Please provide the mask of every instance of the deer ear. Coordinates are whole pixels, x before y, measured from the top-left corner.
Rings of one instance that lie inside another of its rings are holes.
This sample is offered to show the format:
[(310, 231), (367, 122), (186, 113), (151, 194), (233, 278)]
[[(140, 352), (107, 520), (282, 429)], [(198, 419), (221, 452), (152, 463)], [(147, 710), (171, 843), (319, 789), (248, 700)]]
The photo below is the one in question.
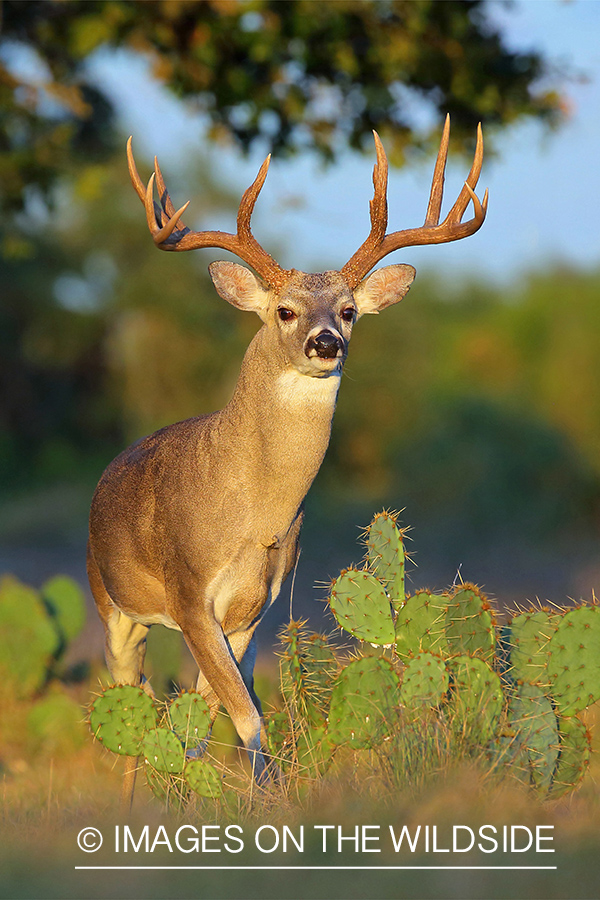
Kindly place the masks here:
[(365, 314), (377, 314), (383, 309), (400, 301), (408, 291), (416, 275), (416, 271), (411, 265), (392, 265), (377, 270), (362, 280), (354, 292), (354, 297), (357, 307), (359, 317)]
[(224, 299), (239, 309), (255, 312), (265, 321), (270, 296), (270, 292), (261, 283), (251, 271), (242, 265), (226, 261), (218, 261), (210, 264), (209, 272), (218, 294)]

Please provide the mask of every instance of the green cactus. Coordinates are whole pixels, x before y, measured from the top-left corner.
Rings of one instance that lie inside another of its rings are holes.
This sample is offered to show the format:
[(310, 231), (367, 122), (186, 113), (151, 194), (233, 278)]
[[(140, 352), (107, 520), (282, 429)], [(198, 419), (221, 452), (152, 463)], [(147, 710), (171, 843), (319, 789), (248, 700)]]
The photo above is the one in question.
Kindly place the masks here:
[(188, 800), (189, 788), (182, 775), (177, 775), (169, 774), (159, 771), (149, 764), (145, 764), (143, 768), (146, 781), (148, 786), (156, 798), (167, 807), (180, 807)]
[(94, 700), (90, 712), (90, 727), (96, 738), (108, 749), (120, 755), (137, 756), (141, 751), (141, 746), (145, 733), (157, 726), (157, 711), (151, 699), (141, 688), (128, 685), (116, 685), (107, 689)]
[(327, 728), (325, 720), (321, 720), (320, 725), (300, 716), (292, 718), (288, 709), (274, 712), (268, 717), (266, 725), (269, 752), (279, 767), (286, 773), (294, 771), (301, 776), (315, 777), (324, 774), (332, 759), (334, 748), (327, 736)]
[(393, 617), (389, 599), (381, 582), (372, 573), (362, 570), (351, 569), (343, 572), (332, 584), (330, 599), (331, 608), (339, 625), (358, 639), (376, 645), (392, 645), (395, 637)]
[(141, 752), (147, 764), (158, 771), (167, 774), (179, 774), (184, 770), (185, 756), (181, 742), (173, 732), (166, 728), (158, 727), (146, 732), (141, 741)]
[(550, 701), (536, 685), (522, 684), (509, 702), (509, 725), (514, 733), (513, 751), (511, 765), (517, 772), (519, 779), (527, 784), (531, 784), (543, 792), (550, 789), (559, 751), (559, 737), (556, 717)]
[(21, 699), (33, 696), (42, 688), (47, 680), (50, 666), (60, 646), (60, 638), (46, 611), (37, 591), (11, 576), (4, 576), (0, 581), (0, 684), (3, 690), (9, 691)]
[[(344, 747), (358, 752), (368, 748), (370, 763), (400, 768), (412, 784), (459, 754), (481, 759), (484, 752), (496, 774), (510, 771), (538, 792), (555, 798), (572, 789), (584, 775), (590, 756), (589, 734), (575, 714), (600, 697), (600, 614), (598, 606), (575, 608), (561, 615), (540, 608), (518, 612), (502, 630), (495, 626), (493, 610), (479, 589), (467, 583), (450, 593), (436, 596), (424, 590), (404, 598), (402, 538), (393, 516), (385, 513), (375, 517), (368, 534), (368, 570), (345, 570), (332, 585), (331, 606), (338, 621), (349, 633), (376, 646), (391, 645), (390, 660), (369, 650), (343, 667), (325, 636), (307, 632), (304, 622), (290, 622), (283, 635), (284, 649), (281, 658), (281, 687), (287, 708), (266, 717), (269, 751), (286, 775), (298, 777), (301, 787), (310, 789), (310, 779), (321, 778)], [(93, 730), (108, 748), (129, 755), (145, 754), (148, 785), (162, 801), (182, 803), (191, 790), (206, 798), (227, 797), (217, 772), (203, 760), (186, 760), (185, 747), (197, 746), (209, 736), (209, 709), (198, 693), (188, 692), (161, 706), (165, 711), (159, 728), (156, 708), (141, 689), (119, 685), (95, 700), (90, 717)], [(402, 669), (402, 682), (395, 669)]]
[(584, 724), (575, 716), (558, 718), (558, 726), (560, 741), (559, 754), (556, 768), (553, 777), (551, 792), (552, 799), (561, 796), (576, 787), (583, 778), (589, 765), (591, 752), (591, 737)]
[(269, 753), (282, 768), (291, 757), (291, 751), (293, 740), (290, 717), (286, 710), (277, 710), (267, 715), (265, 725), (266, 729)]
[(314, 778), (323, 776), (331, 764), (335, 747), (327, 732), (327, 724), (317, 727), (303, 728), (297, 736), (296, 743), (295, 763), (299, 775)]
[(422, 651), (431, 651), (444, 655), (448, 653), (448, 647), (444, 631), (445, 619), (449, 595), (434, 595), (425, 590), (421, 590), (406, 599), (404, 606), (399, 610), (395, 624), (396, 648), (398, 655), (402, 660), (406, 660)]
[(491, 659), (495, 646), (494, 622), (491, 609), (485, 597), (475, 585), (465, 584), (456, 588), (455, 592), (449, 597), (445, 621), (445, 633), (450, 655), (460, 655), (479, 656), (484, 659)]
[(400, 691), (400, 702), (409, 709), (432, 708), (437, 707), (445, 696), (449, 685), (449, 675), (444, 661), (433, 653), (423, 652), (409, 660), (405, 670)]
[(208, 705), (200, 693), (190, 691), (179, 694), (170, 704), (168, 708), (169, 719), (173, 730), (186, 749), (198, 747), (209, 734), (211, 726), (211, 714)]
[(398, 693), (399, 679), (391, 664), (385, 659), (374, 657), (366, 657), (355, 660), (345, 667), (337, 677), (332, 693), (329, 718), (328, 737), (334, 745), (347, 744), (353, 748), (376, 746), (385, 736), (386, 728), (394, 717)]
[(27, 715), (27, 724), (31, 747), (34, 752), (42, 751), (59, 755), (65, 755), (81, 747), (85, 743), (86, 733), (81, 706), (64, 691), (59, 685), (55, 684), (52, 689), (33, 704)]
[(184, 771), (184, 777), (186, 782), (193, 791), (200, 796), (215, 799), (223, 795), (223, 786), (222, 781), (216, 769), (210, 764), (202, 760), (191, 760), (187, 762)]
[(548, 644), (557, 626), (556, 622), (557, 616), (542, 609), (531, 609), (517, 614), (503, 630), (503, 640), (508, 649), (508, 671), (513, 681), (535, 684), (547, 684)]
[(600, 698), (600, 606), (582, 606), (566, 612), (558, 622), (557, 627), (548, 644), (548, 674), (551, 686), (550, 691), (561, 716), (571, 716), (584, 709)]
[(451, 717), (460, 728), (467, 739), (475, 739), (484, 746), (493, 736), (499, 722), (504, 700), (501, 680), (485, 661), (476, 657), (463, 656), (454, 658), (448, 661), (448, 667), (452, 676), (452, 697), (449, 708)]
[(318, 726), (326, 720), (334, 678), (338, 668), (336, 656), (326, 637), (306, 630), (306, 622), (291, 621), (282, 633), (281, 637), (286, 649), (282, 656), (281, 682), (283, 696), (294, 705), (295, 710), (308, 719), (313, 725)]
[(64, 652), (68, 643), (77, 637), (83, 629), (86, 619), (86, 611), (85, 598), (83, 592), (77, 583), (68, 577), (59, 575), (52, 578), (45, 582), (41, 589), (42, 599), (58, 631), (60, 640), (59, 652)]
[(384, 586), (395, 608), (400, 608), (405, 601), (405, 555), (402, 532), (397, 528), (397, 516), (388, 512), (384, 511), (376, 515), (366, 530), (367, 562), (370, 570)]

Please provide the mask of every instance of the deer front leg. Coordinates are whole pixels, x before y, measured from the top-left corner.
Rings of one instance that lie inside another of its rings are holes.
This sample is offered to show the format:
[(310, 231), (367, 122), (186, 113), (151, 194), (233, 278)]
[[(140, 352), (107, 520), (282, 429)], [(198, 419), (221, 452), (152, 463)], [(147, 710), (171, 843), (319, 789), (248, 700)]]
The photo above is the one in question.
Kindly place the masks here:
[(220, 625), (209, 610), (180, 623), (184, 637), (201, 672), (198, 685), (210, 706), (214, 720), (220, 703), (224, 705), (242, 742), (250, 757), (254, 776), (259, 783), (265, 776), (266, 764), (263, 751), (266, 747), (265, 733), (261, 715), (251, 696), (234, 655), (236, 649), (242, 658), (252, 636), (232, 642), (237, 646), (231, 648)]
[[(253, 673), (256, 657), (255, 627), (245, 632), (237, 632), (226, 637), (226, 641), (237, 664), (247, 689), (253, 702), (261, 717), (263, 715), (261, 702), (254, 689)], [(215, 720), (222, 703), (201, 670), (198, 676), (196, 690), (201, 694), (208, 704), (211, 711), (211, 725)]]

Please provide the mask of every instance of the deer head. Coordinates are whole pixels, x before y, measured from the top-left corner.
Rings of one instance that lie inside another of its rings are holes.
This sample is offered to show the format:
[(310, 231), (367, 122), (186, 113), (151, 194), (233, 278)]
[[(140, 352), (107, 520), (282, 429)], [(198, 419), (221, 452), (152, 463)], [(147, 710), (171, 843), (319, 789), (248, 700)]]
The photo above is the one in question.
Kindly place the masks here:
[[(168, 252), (213, 247), (227, 249), (251, 266), (260, 278), (248, 269), (233, 262), (213, 262), (209, 270), (218, 293), (235, 307), (256, 312), (267, 326), (274, 330), (294, 367), (304, 374), (322, 376), (338, 369), (344, 361), (353, 324), (363, 314), (375, 314), (400, 300), (407, 292), (416, 274), (412, 265), (392, 265), (368, 274), (379, 261), (392, 252), (404, 247), (455, 241), (476, 233), (483, 223), (487, 212), (488, 191), (480, 203), (475, 191), (483, 161), (483, 143), (481, 125), (477, 130), (477, 142), (473, 164), (460, 194), (444, 220), (440, 220), (451, 121), (447, 115), (435, 167), (424, 225), (387, 234), (387, 198), (388, 164), (386, 154), (378, 134), (374, 132), (377, 159), (373, 172), (374, 196), (370, 204), (371, 232), (361, 246), (340, 270), (316, 274), (284, 269), (263, 249), (252, 234), (250, 220), (257, 199), (266, 178), (271, 156), (264, 161), (254, 182), (244, 193), (238, 210), (236, 234), (214, 231), (191, 231), (181, 219), (190, 201), (176, 211), (167, 190), (156, 157), (152, 176), (145, 188), (136, 168), (129, 139), (127, 149), (129, 170), (133, 185), (145, 207), (148, 226), (157, 247)], [(461, 221), (470, 202), (474, 208), (474, 216), (466, 222)], [(154, 200), (154, 185), (158, 190), (159, 203)]]

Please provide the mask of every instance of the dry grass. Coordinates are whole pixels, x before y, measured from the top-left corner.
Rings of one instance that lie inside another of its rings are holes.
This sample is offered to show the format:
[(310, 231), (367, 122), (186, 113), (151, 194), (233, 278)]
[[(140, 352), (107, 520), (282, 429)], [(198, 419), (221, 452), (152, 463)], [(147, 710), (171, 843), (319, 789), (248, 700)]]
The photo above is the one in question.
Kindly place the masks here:
[[(248, 836), (267, 823), (280, 830), (285, 825), (297, 834), (302, 825), (310, 836), (314, 824), (334, 824), (350, 835), (355, 825), (379, 825), (383, 836), (392, 824), (395, 828), (437, 825), (441, 833), (458, 823), (477, 829), (483, 825), (554, 825), (556, 854), (549, 861), (559, 869), (546, 873), (464, 872), (334, 872), (308, 869), (285, 876), (265, 871), (187, 872), (75, 872), (74, 865), (96, 864), (259, 865), (360, 865), (376, 866), (490, 863), (482, 854), (394, 854), (387, 844), (379, 854), (354, 854), (351, 848), (339, 854), (333, 845), (326, 855), (315, 838), (301, 855), (261, 854), (249, 844), (240, 855), (156, 853), (142, 860), (139, 855), (118, 857), (103, 849), (98, 857), (80, 853), (75, 840), (81, 828), (94, 825), (110, 839), (119, 820), (118, 809), (122, 761), (89, 740), (69, 753), (41, 749), (32, 754), (28, 749), (26, 705), (4, 700), (0, 717), (0, 761), (2, 765), (2, 841), (0, 845), (0, 897), (95, 897), (369, 897), (515, 897), (576, 898), (597, 897), (600, 878), (598, 827), (600, 820), (600, 753), (593, 754), (591, 769), (580, 789), (564, 799), (544, 803), (515, 782), (494, 783), (480, 766), (454, 759), (416, 782), (389, 779), (374, 756), (367, 753), (343, 754), (327, 776), (319, 779), (293, 778), (262, 793), (250, 784), (248, 767), (227, 717), (220, 718), (210, 749), (215, 761), (225, 772), (231, 789), (223, 803), (196, 801), (178, 811), (166, 812), (139, 779), (130, 827), (138, 835), (146, 824), (152, 834), (163, 824), (170, 835), (182, 824), (195, 826), (238, 821)], [(600, 717), (598, 705), (587, 713), (597, 751)], [(515, 862), (532, 864), (530, 854), (524, 854)], [(88, 689), (81, 687), (78, 695), (82, 701)], [(495, 856), (494, 863), (507, 863)]]

